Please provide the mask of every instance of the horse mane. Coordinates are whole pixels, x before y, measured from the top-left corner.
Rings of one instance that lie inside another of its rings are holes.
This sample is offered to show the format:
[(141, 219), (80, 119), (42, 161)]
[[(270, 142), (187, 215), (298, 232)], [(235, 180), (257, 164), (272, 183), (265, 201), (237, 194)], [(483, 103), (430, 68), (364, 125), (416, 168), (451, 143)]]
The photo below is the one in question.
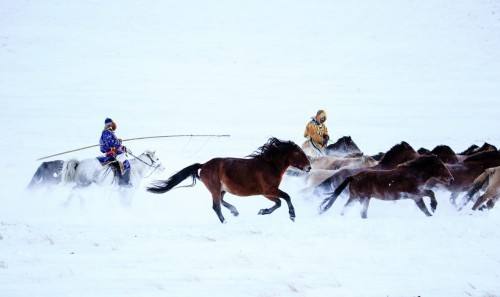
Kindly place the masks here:
[(370, 156), (376, 161), (380, 161), (383, 157), (386, 154), (382, 152), (379, 152), (378, 154)]
[(478, 152), (495, 151), (499, 150), (493, 145), (486, 142), (476, 151)]
[(293, 149), (300, 148), (298, 145), (291, 141), (284, 141), (277, 139), (279, 138), (272, 137), (262, 146), (258, 148), (255, 152), (248, 156), (248, 158), (255, 159), (259, 159), (267, 161), (272, 161), (277, 160), (283, 157), (283, 154), (288, 152)]
[(448, 163), (457, 163), (458, 161), (456, 154), (449, 146), (445, 145), (438, 145), (430, 152), (433, 154), (439, 157), (443, 162)]
[(421, 156), (415, 159), (408, 161), (397, 166), (399, 168), (409, 168), (414, 169), (418, 171), (423, 171), (428, 170), (429, 166), (433, 166), (442, 163), (442, 162), (437, 156), (433, 155), (427, 155), (425, 156)]
[(500, 158), (500, 152), (498, 151), (487, 151), (485, 152), (480, 152), (472, 155), (468, 157), (463, 161), (464, 163), (469, 162), (474, 162), (478, 161), (480, 162), (489, 160), (497, 158)]
[(421, 147), (421, 148), (417, 150), (417, 154), (418, 153), (421, 155), (427, 155), (431, 154), (431, 151), (425, 148)]
[(344, 136), (340, 138), (336, 141), (336, 142), (326, 147), (327, 150), (339, 151), (351, 151), (357, 153), (362, 153), (358, 146), (355, 143), (350, 136)]
[(404, 152), (409, 152), (413, 154), (416, 154), (416, 152), (407, 142), (403, 141), (400, 143), (395, 145), (386, 153), (384, 155), (381, 159), (379, 164), (382, 165), (387, 165), (393, 162), (394, 158)]
[(479, 148), (476, 144), (472, 145), (464, 151), (458, 154), (461, 155), (470, 155), (477, 151)]

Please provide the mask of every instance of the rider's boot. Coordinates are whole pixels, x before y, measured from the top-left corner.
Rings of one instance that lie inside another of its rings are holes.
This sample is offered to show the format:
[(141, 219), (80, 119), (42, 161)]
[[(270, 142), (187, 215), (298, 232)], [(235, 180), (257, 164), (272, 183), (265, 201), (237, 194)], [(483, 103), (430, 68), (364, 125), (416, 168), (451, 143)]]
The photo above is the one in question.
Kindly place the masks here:
[(132, 187), (132, 185), (130, 181), (130, 168), (129, 170), (125, 170), (125, 172), (124, 173), (119, 175), (119, 186), (126, 187)]

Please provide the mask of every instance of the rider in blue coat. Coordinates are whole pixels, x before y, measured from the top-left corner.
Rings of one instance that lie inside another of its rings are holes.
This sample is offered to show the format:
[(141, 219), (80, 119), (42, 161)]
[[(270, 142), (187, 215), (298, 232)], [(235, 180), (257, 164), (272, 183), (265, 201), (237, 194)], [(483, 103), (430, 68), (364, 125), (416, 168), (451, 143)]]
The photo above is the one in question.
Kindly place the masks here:
[(130, 164), (126, 157), (126, 147), (122, 145), (121, 139), (117, 138), (114, 132), (117, 127), (116, 123), (110, 118), (105, 118), (105, 126), (102, 132), (100, 140), (100, 151), (105, 154), (107, 162), (116, 162), (118, 165), (117, 171), (119, 176), (119, 185), (124, 186), (130, 185)]

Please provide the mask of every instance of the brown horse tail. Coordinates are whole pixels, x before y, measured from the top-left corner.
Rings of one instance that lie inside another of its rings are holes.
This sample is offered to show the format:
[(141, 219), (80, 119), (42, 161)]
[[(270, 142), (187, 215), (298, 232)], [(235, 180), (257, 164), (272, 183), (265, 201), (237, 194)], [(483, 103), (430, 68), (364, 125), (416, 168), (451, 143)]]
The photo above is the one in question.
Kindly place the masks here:
[(324, 200), (320, 206), (320, 213), (323, 213), (329, 209), (344, 190), (353, 179), (353, 177), (349, 176), (342, 182), (332, 194), (332, 195)]
[(202, 164), (196, 163), (181, 170), (172, 176), (168, 179), (164, 181), (158, 181), (154, 182), (152, 186), (147, 188), (147, 191), (157, 194), (168, 192), (183, 181), (190, 176), (192, 177), (192, 184), (187, 187), (191, 187), (196, 184), (196, 180), (199, 179), (198, 170), (204, 165)]

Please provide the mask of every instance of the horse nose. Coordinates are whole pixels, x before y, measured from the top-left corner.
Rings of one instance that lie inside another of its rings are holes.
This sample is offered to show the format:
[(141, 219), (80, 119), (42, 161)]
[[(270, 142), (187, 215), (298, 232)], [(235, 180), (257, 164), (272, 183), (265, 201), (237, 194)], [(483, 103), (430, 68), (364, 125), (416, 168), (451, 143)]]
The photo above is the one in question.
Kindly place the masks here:
[(307, 172), (310, 172), (311, 171), (311, 167), (312, 166), (308, 165), (303, 169)]

